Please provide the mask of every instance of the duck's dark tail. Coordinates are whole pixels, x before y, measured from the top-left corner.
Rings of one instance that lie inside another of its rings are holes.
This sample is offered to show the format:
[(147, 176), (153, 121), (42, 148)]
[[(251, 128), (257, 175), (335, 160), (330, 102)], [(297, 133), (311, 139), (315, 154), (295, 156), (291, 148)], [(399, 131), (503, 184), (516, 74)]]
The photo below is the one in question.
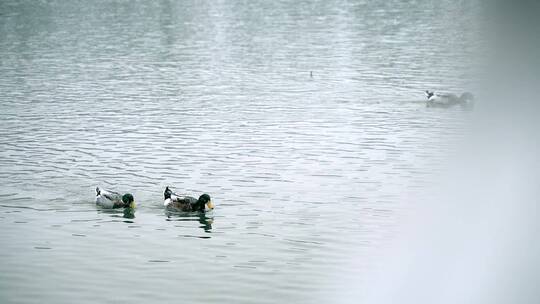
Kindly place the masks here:
[(99, 187), (96, 187), (96, 196), (99, 196), (101, 193), (101, 189), (100, 191)]
[(164, 192), (164, 198), (165, 200), (171, 198), (172, 191), (170, 190), (168, 186), (167, 186)]

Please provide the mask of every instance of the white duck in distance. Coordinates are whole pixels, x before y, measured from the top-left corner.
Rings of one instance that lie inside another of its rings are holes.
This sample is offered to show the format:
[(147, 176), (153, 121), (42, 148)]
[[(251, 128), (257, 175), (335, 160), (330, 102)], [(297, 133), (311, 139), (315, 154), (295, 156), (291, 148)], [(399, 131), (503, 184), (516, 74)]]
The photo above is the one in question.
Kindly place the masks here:
[(426, 107), (432, 107), (447, 108), (452, 107), (456, 105), (460, 105), (463, 109), (471, 109), (474, 105), (474, 96), (470, 92), (466, 92), (462, 93), (459, 97), (457, 95), (449, 93), (434, 93), (436, 92), (426, 90), (425, 93), (427, 98)]

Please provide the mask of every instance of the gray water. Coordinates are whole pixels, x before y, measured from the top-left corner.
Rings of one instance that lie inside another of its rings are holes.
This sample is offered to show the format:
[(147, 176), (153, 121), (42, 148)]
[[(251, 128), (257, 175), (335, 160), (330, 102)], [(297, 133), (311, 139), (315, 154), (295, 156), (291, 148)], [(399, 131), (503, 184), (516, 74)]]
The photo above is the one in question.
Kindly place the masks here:
[[(378, 248), (398, 233), (396, 226), (401, 211), (411, 211), (411, 204), (451, 146), (446, 139), (461, 134), (464, 113), (457, 109), (434, 109), (424, 107), (424, 89), (461, 92), (475, 74), (471, 65), (474, 46), (474, 8), (470, 1), (363, 2), (334, 1), (1, 1), (0, 13), (0, 303), (145, 303), (154, 302), (290, 303), (340, 302), (342, 281), (354, 277), (360, 290), (377, 264)], [(167, 184), (182, 193), (211, 195), (217, 207), (211, 216), (167, 214), (162, 208), (162, 193)], [(138, 207), (134, 214), (99, 209), (94, 205), (95, 186), (134, 194)]]

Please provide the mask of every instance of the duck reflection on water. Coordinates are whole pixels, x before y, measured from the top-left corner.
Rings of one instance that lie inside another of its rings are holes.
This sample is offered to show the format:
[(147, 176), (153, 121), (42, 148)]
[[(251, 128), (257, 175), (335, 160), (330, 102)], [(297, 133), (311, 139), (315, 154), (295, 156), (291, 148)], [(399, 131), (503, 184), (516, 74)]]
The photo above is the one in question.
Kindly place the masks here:
[(123, 213), (123, 217), (127, 219), (134, 219), (135, 217), (135, 212), (136, 208), (124, 208)]
[(115, 218), (123, 218), (127, 220), (123, 220), (124, 222), (129, 223), (133, 223), (132, 219), (135, 219), (136, 215), (135, 217), (136, 208), (111, 209), (103, 208), (102, 208), (98, 206), (97, 211), (98, 213), (111, 215), (110, 216), (110, 217)]
[(165, 212), (167, 217), (166, 221), (187, 221), (185, 222), (197, 221), (200, 223), (199, 228), (202, 228), (206, 233), (210, 233), (212, 229), (212, 225), (214, 221), (214, 217), (206, 213), (202, 213), (198, 212), (197, 213), (189, 212), (179, 212), (167, 210)]

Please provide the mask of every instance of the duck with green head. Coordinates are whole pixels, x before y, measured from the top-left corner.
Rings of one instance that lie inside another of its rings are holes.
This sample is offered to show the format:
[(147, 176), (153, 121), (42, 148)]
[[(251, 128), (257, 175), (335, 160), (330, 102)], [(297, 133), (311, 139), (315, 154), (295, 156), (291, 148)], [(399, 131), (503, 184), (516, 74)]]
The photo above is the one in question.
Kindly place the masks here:
[(123, 194), (118, 193), (113, 191), (101, 189), (98, 187), (96, 187), (96, 200), (95, 198), (96, 205), (100, 206), (104, 208), (136, 208), (133, 195), (129, 193)]
[(164, 206), (169, 210), (187, 212), (191, 212), (195, 211), (204, 212), (210, 211), (214, 209), (214, 205), (209, 195), (207, 194), (203, 194), (197, 199), (190, 196), (178, 195), (170, 190), (168, 186), (167, 186), (164, 192)]

